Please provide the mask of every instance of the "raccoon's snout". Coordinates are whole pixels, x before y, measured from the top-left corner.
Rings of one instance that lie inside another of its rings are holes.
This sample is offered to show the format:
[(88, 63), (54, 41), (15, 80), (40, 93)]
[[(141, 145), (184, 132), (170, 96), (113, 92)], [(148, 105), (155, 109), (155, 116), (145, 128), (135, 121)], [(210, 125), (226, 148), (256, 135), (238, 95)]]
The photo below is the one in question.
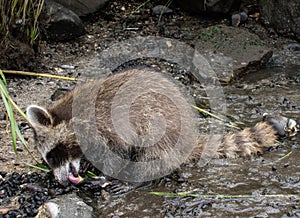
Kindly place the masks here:
[(73, 182), (69, 180), (70, 175), (71, 175), (76, 178), (78, 177), (78, 173), (72, 164), (73, 163), (69, 163), (69, 164), (64, 166), (61, 168), (53, 169), (53, 173), (55, 178), (61, 185), (65, 187), (69, 185)]
[(59, 166), (52, 168), (53, 172), (54, 175), (57, 181), (62, 185), (68, 185), (70, 181), (69, 180), (69, 175), (74, 175), (72, 176), (76, 178), (79, 176), (78, 174), (80, 166), (80, 158), (76, 159), (71, 160), (73, 161), (68, 161), (63, 163)]

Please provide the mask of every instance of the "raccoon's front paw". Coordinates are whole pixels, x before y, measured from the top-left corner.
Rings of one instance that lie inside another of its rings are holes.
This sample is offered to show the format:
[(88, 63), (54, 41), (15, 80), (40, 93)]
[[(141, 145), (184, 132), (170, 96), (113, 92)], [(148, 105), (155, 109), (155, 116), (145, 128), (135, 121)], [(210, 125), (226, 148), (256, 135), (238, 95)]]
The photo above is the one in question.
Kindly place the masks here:
[(263, 115), (263, 120), (267, 122), (274, 127), (280, 137), (291, 136), (295, 136), (299, 130), (299, 128), (297, 123), (295, 120), (279, 115), (271, 115), (267, 113), (266, 113), (264, 114)]
[(132, 191), (140, 188), (144, 188), (152, 185), (153, 184), (152, 181), (140, 183), (133, 183), (125, 182), (117, 180), (113, 180), (111, 186), (108, 186), (106, 189), (110, 194), (120, 196), (118, 195), (123, 195), (128, 193)]
[(74, 185), (85, 186), (85, 185), (89, 187), (90, 188), (95, 188), (99, 187), (104, 188), (107, 186), (111, 186), (112, 184), (112, 182), (108, 181), (106, 177), (102, 176), (96, 177), (98, 176), (96, 176), (92, 178), (83, 178), (79, 176), (77, 177), (71, 178), (74, 176), (70, 176), (69, 179)]

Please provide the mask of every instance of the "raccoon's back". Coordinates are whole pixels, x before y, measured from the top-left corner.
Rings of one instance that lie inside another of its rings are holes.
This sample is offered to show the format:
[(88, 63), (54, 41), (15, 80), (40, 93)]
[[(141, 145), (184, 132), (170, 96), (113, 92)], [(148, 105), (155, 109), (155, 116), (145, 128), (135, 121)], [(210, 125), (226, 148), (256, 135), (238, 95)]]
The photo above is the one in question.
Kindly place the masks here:
[[(95, 102), (90, 102), (91, 109), (82, 108), (78, 110), (78, 113), (86, 113), (90, 121), (95, 121), (97, 129), (97, 139), (103, 142), (109, 149), (123, 158), (135, 161), (145, 161), (161, 159), (167, 159), (166, 166), (176, 165), (178, 167), (190, 154), (197, 136), (195, 113), (192, 109), (190, 100), (180, 87), (169, 78), (161, 73), (149, 70), (139, 70), (136, 69), (116, 74), (109, 77), (104, 81), (98, 84), (96, 83), (91, 87), (92, 93), (85, 96), (80, 104), (83, 105), (88, 102), (87, 98), (91, 98), (95, 97)], [(86, 143), (94, 144), (91, 141)]]

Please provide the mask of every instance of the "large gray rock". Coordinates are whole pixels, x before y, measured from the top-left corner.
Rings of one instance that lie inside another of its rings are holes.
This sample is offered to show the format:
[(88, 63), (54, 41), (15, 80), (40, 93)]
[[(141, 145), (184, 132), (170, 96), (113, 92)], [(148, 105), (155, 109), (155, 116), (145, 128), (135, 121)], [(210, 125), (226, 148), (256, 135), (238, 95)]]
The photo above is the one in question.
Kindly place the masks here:
[(263, 18), (279, 33), (287, 36), (291, 36), (296, 38), (296, 39), (300, 41), (300, 1), (298, 0), (278, 0), (274, 1), (266, 0), (260, 0), (261, 13)]
[(216, 75), (221, 82), (227, 83), (246, 72), (250, 70), (259, 69), (262, 63), (264, 63), (270, 59), (272, 55), (272, 50), (261, 41), (258, 36), (249, 32), (248, 30), (224, 25), (219, 25), (206, 28), (200, 31), (196, 40), (194, 41), (195, 47), (200, 54), (204, 56), (214, 70)]
[(57, 3), (50, 0), (46, 0), (44, 8), (40, 21), (41, 20), (42, 25), (40, 26), (44, 29), (45, 33), (47, 39), (55, 41), (64, 41), (73, 39), (84, 34), (85, 32), (83, 24), (79, 16), (69, 9)]
[(109, 0), (55, 0), (56, 2), (61, 4), (70, 9), (74, 12), (79, 16), (84, 16), (91, 13), (95, 12), (105, 5), (104, 4)]
[(68, 194), (59, 196), (56, 198), (50, 200), (41, 206), (37, 215), (36, 218), (65, 218), (69, 217), (78, 218), (92, 218), (93, 216), (93, 209), (82, 201), (82, 199), (78, 198), (74, 193), (72, 194)]
[(199, 13), (217, 13), (224, 14), (228, 13), (231, 9), (236, 8), (238, 8), (241, 2), (241, 0), (187, 0), (183, 1), (181, 0), (177, 0), (177, 2), (183, 9), (194, 12)]
[[(172, 39), (151, 36), (130, 38), (121, 42), (116, 42), (112, 44), (106, 49), (93, 58), (88, 57), (81, 59), (77, 66), (84, 66), (76, 69), (76, 72), (87, 77), (102, 78), (109, 75), (111, 70), (115, 70), (121, 65), (131, 60), (135, 60), (142, 57), (154, 57), (163, 59), (191, 71), (197, 72), (204, 79), (217, 79), (224, 83), (228, 83), (237, 77), (251, 70), (259, 69), (263, 63), (267, 62), (272, 56), (272, 50), (264, 44), (257, 35), (250, 32), (246, 29), (223, 25), (218, 25), (193, 31), (194, 39), (188, 42), (189, 44)], [(193, 67), (193, 65), (200, 66), (197, 71)], [(214, 74), (210, 69), (214, 69)]]

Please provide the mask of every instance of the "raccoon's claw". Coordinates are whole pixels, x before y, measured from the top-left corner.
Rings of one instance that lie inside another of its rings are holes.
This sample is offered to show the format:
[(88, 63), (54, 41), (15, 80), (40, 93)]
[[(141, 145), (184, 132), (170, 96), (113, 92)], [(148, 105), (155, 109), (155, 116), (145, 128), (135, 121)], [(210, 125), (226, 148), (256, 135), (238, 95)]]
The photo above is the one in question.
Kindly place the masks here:
[(263, 115), (263, 120), (267, 122), (274, 127), (275, 130), (277, 131), (278, 135), (282, 137), (287, 136), (292, 137), (290, 136), (295, 136), (299, 130), (299, 128), (297, 122), (294, 120), (283, 116), (277, 115), (271, 115), (266, 113), (264, 114)]
[(152, 185), (153, 183), (152, 181), (140, 183), (133, 183), (117, 181), (113, 181), (113, 182), (107, 191), (113, 195), (122, 195), (127, 194), (127, 193), (137, 189), (147, 187)]

